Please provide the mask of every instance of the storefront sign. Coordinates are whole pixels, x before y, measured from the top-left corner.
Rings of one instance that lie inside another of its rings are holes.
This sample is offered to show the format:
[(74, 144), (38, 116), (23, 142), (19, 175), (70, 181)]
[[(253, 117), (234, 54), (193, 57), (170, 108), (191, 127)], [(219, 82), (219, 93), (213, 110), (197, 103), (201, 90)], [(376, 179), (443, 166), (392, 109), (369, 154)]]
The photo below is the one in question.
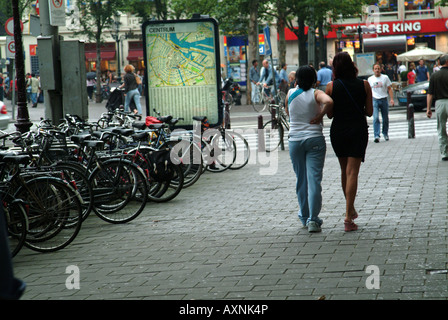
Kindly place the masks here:
[[(426, 34), (431, 33), (446, 32), (448, 28), (448, 19), (424, 19), (420, 20), (400, 21), (387, 21), (378, 23), (377, 28), (377, 35), (395, 35), (410, 34), (421, 33)], [(337, 39), (336, 28), (340, 27), (348, 29), (357, 29), (359, 24), (340, 24), (340, 25), (331, 25), (332, 32), (331, 30), (326, 37), (328, 39)], [(287, 28), (285, 28), (285, 36), (286, 40), (297, 40), (297, 36)], [(305, 26), (305, 35), (309, 29)], [(343, 37), (347, 37), (344, 34)]]

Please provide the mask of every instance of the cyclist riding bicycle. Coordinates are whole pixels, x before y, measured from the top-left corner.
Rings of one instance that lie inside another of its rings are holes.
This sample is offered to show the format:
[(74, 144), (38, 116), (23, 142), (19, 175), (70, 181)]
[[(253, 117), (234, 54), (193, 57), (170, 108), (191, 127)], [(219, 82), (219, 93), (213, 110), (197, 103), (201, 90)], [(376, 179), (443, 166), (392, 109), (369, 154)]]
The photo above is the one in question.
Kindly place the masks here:
[(265, 58), (262, 63), (263, 67), (260, 72), (260, 82), (265, 88), (265, 92), (270, 96), (272, 96), (271, 90), (274, 84), (274, 79), (273, 75), (275, 72), (275, 82), (277, 89), (278, 90), (279, 90), (280, 80), (279, 74), (270, 66), (268, 61)]

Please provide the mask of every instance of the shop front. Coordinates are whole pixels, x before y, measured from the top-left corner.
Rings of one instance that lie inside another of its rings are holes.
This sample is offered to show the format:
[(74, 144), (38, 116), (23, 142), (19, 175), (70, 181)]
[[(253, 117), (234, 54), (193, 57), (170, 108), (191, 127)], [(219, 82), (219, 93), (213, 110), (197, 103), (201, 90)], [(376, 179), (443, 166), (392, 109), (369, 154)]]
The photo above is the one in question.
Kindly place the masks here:
[(143, 71), (144, 69), (144, 61), (143, 42), (141, 41), (129, 41), (128, 44), (128, 54), (127, 59), (129, 63), (130, 64), (134, 66), (136, 71)]
[[(101, 46), (100, 51), (101, 62), (100, 69), (102, 74), (106, 74), (107, 70), (111, 70), (112, 72), (116, 72), (117, 61), (116, 58), (116, 43), (105, 43)], [(96, 44), (94, 43), (86, 43), (85, 46), (86, 70), (89, 72), (96, 71), (97, 66), (96, 57), (97, 59)]]
[[(352, 55), (359, 53), (374, 53), (376, 62), (383, 64), (385, 68), (392, 66), (395, 70), (399, 63), (396, 58), (398, 54), (406, 52), (415, 48), (417, 44), (424, 44), (429, 48), (445, 52), (448, 52), (448, 19), (444, 18), (435, 19), (400, 21), (389, 21), (378, 23), (375, 32), (361, 34), (362, 46), (359, 40), (358, 24), (340, 24), (332, 26), (333, 31), (329, 32), (327, 39), (331, 40), (328, 48), (329, 52), (347, 51)], [(429, 60), (425, 62), (431, 71), (435, 62)], [(344, 33), (336, 33), (337, 29), (344, 30)]]

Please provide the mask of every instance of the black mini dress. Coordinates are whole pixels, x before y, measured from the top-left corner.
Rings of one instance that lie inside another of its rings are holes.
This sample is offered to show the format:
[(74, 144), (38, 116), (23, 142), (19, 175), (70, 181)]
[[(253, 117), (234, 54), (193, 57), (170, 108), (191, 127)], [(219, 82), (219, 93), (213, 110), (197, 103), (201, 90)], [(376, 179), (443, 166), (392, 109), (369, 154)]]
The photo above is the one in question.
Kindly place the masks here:
[(333, 87), (331, 96), (334, 102), (334, 106), (333, 119), (330, 130), (330, 138), (332, 146), (337, 157), (348, 157), (361, 158), (364, 163), (365, 153), (368, 142), (368, 126), (365, 111), (365, 106), (366, 94), (363, 80), (355, 78), (353, 79), (335, 79), (333, 82)]

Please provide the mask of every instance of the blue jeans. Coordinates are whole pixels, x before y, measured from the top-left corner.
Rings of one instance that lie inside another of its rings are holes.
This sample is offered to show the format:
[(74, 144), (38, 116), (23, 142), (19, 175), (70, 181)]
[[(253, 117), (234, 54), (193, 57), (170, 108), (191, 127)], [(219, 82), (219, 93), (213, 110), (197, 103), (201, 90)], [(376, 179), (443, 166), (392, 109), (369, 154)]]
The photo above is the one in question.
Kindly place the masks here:
[(133, 99), (137, 108), (138, 112), (138, 114), (142, 114), (142, 110), (140, 102), (140, 94), (138, 90), (138, 88), (136, 88), (136, 89), (128, 91), (126, 94), (125, 101), (125, 112), (129, 112), (129, 106), (131, 102), (132, 98)]
[(373, 120), (374, 134), (374, 138), (379, 138), (380, 136), (380, 127), (381, 123), (379, 119), (379, 113), (381, 110), (381, 114), (383, 122), (382, 132), (384, 137), (388, 136), (389, 123), (389, 119), (388, 115), (389, 111), (389, 107), (387, 98), (382, 98), (384, 99), (373, 99)]
[(31, 101), (33, 105), (37, 104), (37, 92), (35, 93), (32, 92), (30, 98), (31, 96)]
[(315, 221), (321, 226), (322, 220), (318, 218), (322, 205), (322, 189), (321, 184), (326, 151), (326, 145), (325, 138), (322, 136), (299, 141), (289, 141), (289, 151), (294, 171), (297, 177), (296, 190), (299, 206), (299, 211), (298, 216), (304, 226), (310, 221)]

